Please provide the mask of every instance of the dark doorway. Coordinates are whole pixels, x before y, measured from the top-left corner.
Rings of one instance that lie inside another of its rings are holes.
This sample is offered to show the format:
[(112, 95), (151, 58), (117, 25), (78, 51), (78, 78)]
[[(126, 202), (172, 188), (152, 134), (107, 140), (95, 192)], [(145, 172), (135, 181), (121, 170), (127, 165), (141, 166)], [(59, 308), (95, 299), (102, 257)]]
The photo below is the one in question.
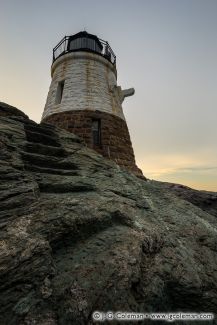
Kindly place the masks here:
[(100, 119), (93, 119), (92, 122), (92, 133), (93, 145), (97, 146), (101, 145), (101, 123)]

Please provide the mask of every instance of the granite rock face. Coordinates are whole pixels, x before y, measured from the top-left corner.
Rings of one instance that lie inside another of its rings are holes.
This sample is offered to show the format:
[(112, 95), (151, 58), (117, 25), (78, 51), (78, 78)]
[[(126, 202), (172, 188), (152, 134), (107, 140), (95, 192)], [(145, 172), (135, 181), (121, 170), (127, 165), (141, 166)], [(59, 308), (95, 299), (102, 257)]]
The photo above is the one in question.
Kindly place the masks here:
[[(193, 204), (199, 207), (203, 210), (217, 217), (217, 193), (215, 192), (196, 190), (180, 184), (176, 184), (163, 182), (158, 182), (158, 185), (168, 189), (173, 192), (176, 196)], [(156, 181), (153, 182), (156, 183)]]
[(215, 209), (206, 211), (185, 199), (181, 199), (166, 186), (156, 182), (145, 181), (123, 170), (115, 164), (85, 146), (81, 139), (73, 134), (47, 124), (38, 125), (22, 114), (12, 114), (0, 118), (0, 295), (0, 324), (50, 324), (92, 324), (92, 312), (96, 310), (107, 311), (173, 312), (177, 311), (190, 312), (217, 312), (217, 222)]

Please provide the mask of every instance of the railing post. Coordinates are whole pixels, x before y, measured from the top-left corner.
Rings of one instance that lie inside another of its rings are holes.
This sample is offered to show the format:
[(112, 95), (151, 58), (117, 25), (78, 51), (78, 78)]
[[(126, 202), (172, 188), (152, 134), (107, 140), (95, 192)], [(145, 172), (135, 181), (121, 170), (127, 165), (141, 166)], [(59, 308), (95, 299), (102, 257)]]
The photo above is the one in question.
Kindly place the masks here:
[(67, 44), (66, 40), (66, 36), (65, 35), (64, 42), (65, 42), (64, 47), (64, 52), (66, 52), (66, 44)]

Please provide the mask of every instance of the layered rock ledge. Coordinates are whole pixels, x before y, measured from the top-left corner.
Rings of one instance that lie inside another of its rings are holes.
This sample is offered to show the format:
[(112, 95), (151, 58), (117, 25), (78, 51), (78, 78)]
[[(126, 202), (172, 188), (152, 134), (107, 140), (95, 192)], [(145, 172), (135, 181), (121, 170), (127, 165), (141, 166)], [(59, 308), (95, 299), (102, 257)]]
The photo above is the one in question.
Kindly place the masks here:
[[(115, 164), (85, 146), (81, 139), (72, 134), (48, 124), (39, 125), (29, 119), (22, 113), (11, 111), (9, 106), (3, 115), (2, 103), (0, 109), (0, 294), (0, 324), (36, 324), (40, 325), (57, 324), (92, 324), (92, 312), (96, 310), (106, 311), (173, 312), (217, 312), (217, 231), (216, 208), (206, 209), (195, 201), (190, 202), (184, 197), (179, 198), (168, 186), (155, 182), (145, 181), (123, 170)], [(186, 325), (194, 322), (181, 322)], [(142, 324), (150, 324), (147, 320)], [(213, 321), (208, 324), (217, 324)]]

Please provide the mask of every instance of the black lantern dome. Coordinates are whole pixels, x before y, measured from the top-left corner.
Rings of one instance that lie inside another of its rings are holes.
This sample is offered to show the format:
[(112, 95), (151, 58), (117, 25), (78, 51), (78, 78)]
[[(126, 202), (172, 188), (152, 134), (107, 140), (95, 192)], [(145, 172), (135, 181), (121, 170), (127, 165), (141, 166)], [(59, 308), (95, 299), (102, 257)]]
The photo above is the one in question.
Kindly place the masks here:
[(74, 35), (69, 37), (68, 44), (68, 51), (83, 50), (89, 50), (95, 52), (101, 53), (103, 49), (103, 47), (99, 40), (95, 35), (89, 34), (85, 31), (84, 32), (80, 32)]
[(116, 61), (116, 57), (110, 46), (107, 42), (103, 40), (98, 38), (97, 36), (90, 34), (85, 31), (83, 31), (71, 36), (65, 36), (57, 45), (53, 50), (53, 62), (58, 58), (63, 55), (70, 52), (80, 51), (84, 51), (96, 53), (102, 56), (108, 60), (113, 64), (115, 65)]

